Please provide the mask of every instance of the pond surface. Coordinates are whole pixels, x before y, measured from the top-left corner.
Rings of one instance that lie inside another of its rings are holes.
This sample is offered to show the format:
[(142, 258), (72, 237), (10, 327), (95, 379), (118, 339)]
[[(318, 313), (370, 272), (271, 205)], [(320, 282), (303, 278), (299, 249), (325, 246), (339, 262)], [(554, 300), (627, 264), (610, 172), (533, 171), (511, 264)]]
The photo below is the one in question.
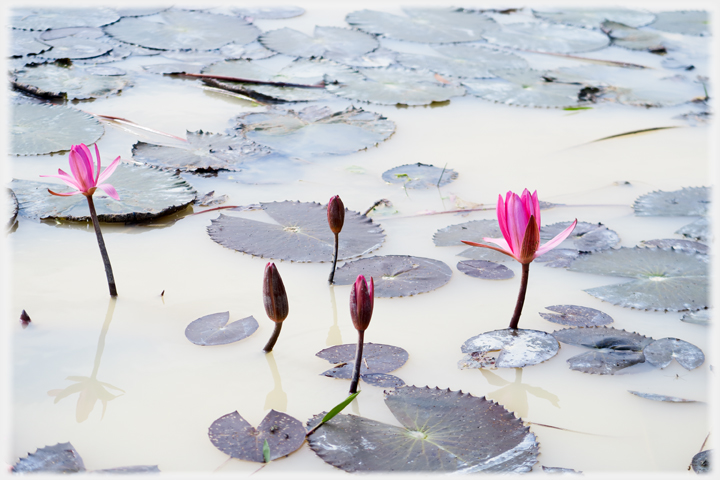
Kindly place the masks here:
[[(228, 195), (227, 206), (289, 200), (324, 204), (338, 194), (348, 209), (362, 213), (382, 198), (392, 203), (369, 214), (387, 235), (381, 247), (369, 255), (409, 255), (441, 260), (453, 270), (449, 283), (431, 292), (403, 298), (377, 298), (365, 341), (400, 346), (410, 354), (406, 364), (392, 373), (411, 385), (447, 388), (494, 400), (529, 424), (542, 448), (534, 471), (544, 466), (570, 468), (585, 472), (685, 472), (710, 432), (711, 359), (690, 372), (674, 362), (662, 370), (639, 364), (614, 375), (592, 375), (570, 370), (565, 361), (586, 349), (562, 343), (558, 355), (543, 363), (521, 369), (458, 369), (462, 343), (477, 334), (508, 327), (519, 285), (520, 264), (504, 262), (516, 275), (509, 280), (485, 280), (465, 275), (456, 268), (463, 246), (436, 247), (432, 238), (437, 230), (472, 220), (494, 219), (497, 196), (508, 191), (537, 190), (540, 200), (556, 205), (542, 211), (543, 225), (574, 220), (603, 224), (620, 235), (619, 247), (633, 247), (645, 240), (683, 237), (673, 233), (699, 217), (638, 217), (631, 208), (635, 199), (650, 192), (711, 185), (709, 125), (692, 125), (677, 116), (699, 109), (692, 103), (653, 109), (609, 102), (588, 105), (591, 109), (522, 108), (466, 95), (426, 106), (400, 106), (358, 102), (336, 97), (317, 103), (339, 112), (352, 105), (394, 121), (395, 133), (376, 147), (342, 156), (315, 153), (248, 178), (241, 172), (222, 172), (218, 176), (182, 175), (201, 194)], [(357, 341), (348, 310), (349, 285), (327, 286), (330, 263), (276, 262), (289, 296), (290, 313), (272, 354), (261, 351), (273, 328), (262, 307), (262, 276), (267, 260), (240, 253), (214, 243), (206, 231), (219, 212), (190, 215), (206, 209), (195, 205), (173, 215), (139, 224), (102, 224), (120, 296), (110, 300), (92, 225), (58, 220), (35, 221), (19, 215), (17, 228), (5, 237), (8, 266), (3, 299), (9, 366), (4, 373), (12, 429), (3, 461), (9, 464), (42, 446), (71, 441), (89, 470), (132, 465), (158, 465), (162, 472), (251, 474), (258, 464), (229, 459), (208, 440), (208, 427), (218, 418), (236, 410), (254, 426), (273, 408), (304, 421), (345, 399), (349, 382), (320, 375), (329, 365), (315, 354), (326, 347)], [(141, 66), (162, 63), (157, 57), (133, 57), (111, 64), (132, 73), (135, 85), (118, 94), (72, 105), (89, 113), (126, 118), (142, 126), (184, 138), (187, 132), (225, 133), (237, 115), (267, 110), (256, 102), (205, 89), (199, 80), (149, 74)], [(709, 326), (680, 321), (684, 312), (639, 311), (604, 302), (582, 291), (627, 280), (571, 271), (534, 262), (530, 268), (530, 280), (520, 327), (549, 332), (564, 328), (539, 316), (550, 305), (578, 305), (598, 309), (614, 318), (613, 327), (655, 338), (675, 337), (694, 344), (709, 356), (712, 344)], [(198, 346), (185, 339), (185, 327), (196, 318), (229, 310), (230, 322), (253, 315), (261, 325), (250, 338), (225, 346)], [(105, 133), (97, 143), (106, 165), (117, 156), (130, 163), (136, 141), (173, 145), (178, 141), (127, 125), (105, 123)], [(311, 36), (316, 25), (346, 27), (345, 15), (354, 9), (300, 3), (307, 12), (289, 19), (257, 19), (253, 23), (263, 32), (288, 26)], [(457, 171), (457, 179), (438, 188), (414, 189), (381, 179), (386, 170), (417, 162)], [(65, 154), (11, 157), (6, 177), (34, 181), (69, 165)], [(258, 475), (297, 473), (342, 474), (304, 447), (264, 468)], [(344, 412), (397, 425), (383, 401), (383, 389), (360, 383), (362, 393)], [(612, 46), (578, 55), (663, 68), (659, 55)], [(576, 67), (580, 60), (518, 52), (536, 68)], [(428, 45), (380, 37), (380, 46), (406, 53), (429, 53)], [(630, 394), (628, 390), (693, 399), (694, 403), (657, 402)], [(273, 223), (265, 212), (223, 210), (223, 214)], [(24, 329), (18, 319), (22, 309), (33, 319)], [(383, 5), (377, 9), (401, 15), (400, 7)], [(446, 211), (481, 207), (486, 210), (460, 213)], [(638, 130), (646, 133), (596, 140)], [(291, 57), (277, 56), (271, 62), (289, 62)]]

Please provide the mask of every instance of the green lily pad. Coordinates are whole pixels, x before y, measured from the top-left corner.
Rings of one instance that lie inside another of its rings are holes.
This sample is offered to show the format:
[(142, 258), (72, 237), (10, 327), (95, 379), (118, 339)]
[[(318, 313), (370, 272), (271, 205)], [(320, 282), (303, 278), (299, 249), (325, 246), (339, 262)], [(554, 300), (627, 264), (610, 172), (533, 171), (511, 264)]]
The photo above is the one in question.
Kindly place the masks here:
[(651, 343), (644, 348), (643, 352), (647, 362), (656, 367), (661, 368), (667, 367), (671, 362), (674, 357), (685, 369), (690, 370), (694, 369), (700, 366), (704, 363), (705, 357), (701, 349), (691, 343), (675, 338), (662, 338)]
[(649, 27), (667, 32), (691, 35), (710, 35), (710, 20), (708, 11), (667, 11), (657, 13), (655, 21)]
[(458, 262), (456, 267), (458, 270), (472, 277), (487, 279), (498, 280), (508, 279), (514, 277), (514, 272), (506, 266), (492, 262), (481, 260), (469, 260)]
[(638, 10), (634, 10), (618, 7), (585, 7), (579, 8), (563, 7), (561, 8), (549, 8), (533, 9), (534, 15), (543, 19), (585, 28), (599, 28), (604, 21), (611, 21), (621, 23), (630, 27), (636, 28), (647, 25), (655, 19), (655, 15), (649, 12)]
[[(538, 445), (535, 437), (521, 421), (497, 403), (460, 392), (411, 386), (403, 386), (385, 393), (385, 403), (403, 427), (399, 427), (352, 415), (339, 414), (307, 437), (310, 448), (327, 463), (349, 472), (402, 472), (515, 473), (528, 472), (537, 461)], [(316, 416), (307, 423), (309, 427), (322, 420), (322, 414)]]
[[(308, 202), (285, 202), (261, 203), (262, 209), (277, 223), (273, 224), (244, 218), (221, 215), (208, 228), (208, 233), (214, 241), (228, 248), (262, 257), (300, 262), (319, 262), (332, 261), (334, 246), (334, 235), (328, 226), (326, 205)], [(346, 259), (366, 254), (380, 247), (385, 236), (381, 227), (374, 223), (368, 217), (346, 209), (343, 229), (339, 236), (339, 244), (338, 259)], [(339, 283), (337, 273), (334, 282)]]
[(222, 312), (204, 316), (197, 319), (192, 322), (186, 327), (185, 334), (186, 338), (196, 345), (206, 346), (223, 345), (236, 342), (251, 336), (257, 329), (260, 326), (255, 318), (251, 316), (233, 322), (228, 324), (229, 316), (229, 312)]
[(695, 473), (700, 474), (705, 474), (711, 472), (711, 464), (712, 450), (705, 450), (693, 456), (691, 463), (692, 468)]
[(708, 242), (712, 240), (712, 236), (711, 223), (709, 217), (704, 217), (682, 227), (674, 233), (682, 235), (687, 238), (690, 238), (697, 241)]
[[(399, 347), (388, 345), (369, 343), (364, 343), (363, 350), (363, 361), (360, 368), (361, 379), (367, 381), (366, 376), (376, 374), (386, 374), (403, 366), (407, 361), (409, 356), (407, 351)], [(333, 378), (348, 379), (352, 378), (357, 348), (357, 344), (344, 344), (326, 348), (315, 355), (336, 365), (332, 368), (322, 373), (321, 375)], [(387, 380), (385, 377), (370, 377), (370, 382), (376, 383)]]
[(112, 50), (112, 46), (108, 43), (90, 39), (86, 39), (71, 37), (65, 37), (53, 40), (44, 41), (53, 48), (48, 51), (44, 52), (42, 56), (49, 59), (60, 59), (64, 58), (75, 59), (83, 59), (97, 57), (106, 53)]
[[(120, 163), (108, 182), (116, 188), (121, 201), (114, 200), (98, 191), (93, 197), (99, 220), (103, 222), (139, 222), (167, 215), (183, 209), (196, 199), (196, 191), (176, 173), (161, 170), (151, 167)], [(38, 182), (14, 179), (11, 184), (18, 199), (21, 215), (34, 219), (46, 219), (57, 218), (71, 221), (88, 222), (90, 218), (87, 202), (83, 195), (65, 196), (61, 197), (52, 195), (46, 189), (51, 188), (59, 193), (73, 191), (70, 187), (56, 183)]]
[(528, 70), (494, 70), (496, 78), (484, 79), (464, 79), (461, 84), (466, 87), (469, 94), (491, 101), (513, 105), (533, 107), (560, 108), (570, 107), (578, 105), (581, 86), (567, 83), (560, 83), (549, 81), (547, 73)]
[(38, 39), (38, 32), (13, 29), (10, 32), (10, 48), (9, 55), (13, 57), (20, 57), (31, 54), (33, 55), (41, 53), (51, 48), (51, 46)]
[(710, 187), (687, 187), (679, 190), (669, 192), (659, 191), (655, 191), (644, 195), (636, 199), (633, 206), (636, 215), (641, 216), (704, 216), (709, 214), (712, 193)]
[[(463, 369), (493, 367), (504, 368), (520, 368), (541, 363), (551, 358), (557, 354), (560, 347), (557, 340), (551, 335), (545, 332), (533, 330), (507, 328), (483, 333), (469, 339), (461, 346), (461, 352), (468, 354), (458, 362), (458, 367)], [(491, 353), (499, 351), (497, 355)]]
[(519, 23), (506, 24), (500, 29), (484, 33), (483, 37), (490, 43), (522, 50), (569, 54), (596, 50), (606, 47), (609, 43), (609, 37), (603, 33), (593, 30), (565, 25), (540, 22), (517, 22)]
[(15, 87), (39, 96), (55, 98), (64, 98), (68, 100), (85, 100), (119, 93), (124, 88), (130, 85), (130, 80), (126, 78), (100, 76), (89, 74), (83, 68), (73, 66), (65, 67), (54, 64), (44, 64), (32, 67), (27, 67), (15, 71), (11, 81)]
[(399, 166), (386, 171), (382, 174), (382, 178), (385, 182), (393, 184), (402, 184), (404, 188), (417, 189), (424, 189), (446, 185), (457, 179), (458, 173), (451, 169), (436, 167), (432, 165), (423, 164), (418, 162), (418, 163)]
[(553, 305), (544, 308), (558, 313), (551, 314), (539, 312), (540, 316), (546, 320), (556, 323), (565, 325), (586, 327), (589, 326), (601, 326), (613, 323), (613, 319), (608, 314), (592, 308), (573, 305)]
[(10, 155), (38, 155), (69, 150), (72, 145), (84, 143), (89, 145), (94, 143), (104, 134), (104, 128), (95, 117), (70, 107), (34, 104), (21, 104), (12, 106), (12, 127), (10, 133)]
[(673, 396), (669, 396), (657, 394), (647, 393), (630, 390), (627, 391), (634, 395), (651, 400), (655, 401), (677, 403), (692, 403), (696, 401)]
[(602, 23), (602, 30), (609, 35), (612, 40), (613, 45), (615, 45), (633, 50), (658, 50), (666, 48), (669, 44), (665, 37), (657, 33), (647, 30), (634, 28), (623, 24), (610, 21), (607, 21)]
[(311, 37), (299, 31), (286, 27), (264, 33), (259, 39), (262, 44), (269, 49), (285, 55), (303, 57), (324, 57), (326, 52), (332, 52), (344, 55), (362, 55), (378, 48), (379, 43), (375, 37), (361, 31), (337, 27), (324, 27), (316, 26), (314, 30), (314, 36)]
[(11, 26), (18, 29), (44, 31), (44, 30), (68, 27), (98, 27), (115, 22), (121, 17), (118, 13), (108, 8), (74, 8), (62, 7), (60, 8), (16, 8), (12, 10), (9, 20)]

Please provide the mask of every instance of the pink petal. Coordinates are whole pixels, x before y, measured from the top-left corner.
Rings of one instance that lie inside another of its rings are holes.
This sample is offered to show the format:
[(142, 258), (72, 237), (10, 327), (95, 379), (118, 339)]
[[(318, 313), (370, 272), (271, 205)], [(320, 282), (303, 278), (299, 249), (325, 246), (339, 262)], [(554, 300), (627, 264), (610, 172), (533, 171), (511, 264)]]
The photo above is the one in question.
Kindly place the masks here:
[(461, 241), (464, 243), (468, 245), (479, 247), (482, 247), (492, 249), (509, 256), (519, 261), (518, 257), (517, 257), (511, 252), (504, 250), (500, 248), (488, 245), (478, 243), (469, 241)]
[(71, 187), (80, 190), (80, 186), (78, 182), (72, 177), (60, 169), (58, 171), (59, 175), (39, 175), (42, 177), (49, 177), (58, 178)]
[(119, 155), (98, 177), (98, 182), (101, 183), (105, 182), (114, 172), (117, 167), (120, 163), (121, 159)]
[(510, 232), (509, 234), (506, 212), (505, 204), (501, 195), (498, 196), (497, 210), (496, 208), (498, 222), (503, 236), (507, 241), (510, 237)]
[(96, 172), (94, 184), (96, 185), (99, 183), (99, 179), (101, 167), (101, 162), (99, 150), (97, 146), (97, 144), (94, 144), (95, 148), (97, 161), (97, 170)]
[(83, 192), (77, 191), (66, 193), (58, 193), (48, 189), (48, 192), (53, 195), (60, 196), (69, 196), (76, 195), (81, 193)]
[(101, 189), (107, 193), (108, 195), (116, 200), (120, 200), (120, 198), (117, 192), (113, 186), (109, 184), (101, 184), (96, 187)]
[(86, 145), (81, 144), (72, 146), (70, 154), (70, 165), (73, 175), (80, 185), (80, 191), (87, 192), (94, 184), (92, 158), (89, 150)]
[(537, 193), (537, 191), (534, 191), (532, 195), (532, 213), (535, 217), (538, 228), (539, 230), (541, 227), (541, 222), (540, 217), (541, 213)]
[(567, 228), (552, 239), (540, 247), (535, 254), (535, 258), (545, 253), (554, 248), (558, 245), (570, 235), (575, 227), (577, 223), (577, 218), (575, 221)]
[(504, 250), (510, 252), (512, 251), (509, 245), (505, 239), (503, 238), (497, 238), (483, 237), (483, 241), (494, 243)]

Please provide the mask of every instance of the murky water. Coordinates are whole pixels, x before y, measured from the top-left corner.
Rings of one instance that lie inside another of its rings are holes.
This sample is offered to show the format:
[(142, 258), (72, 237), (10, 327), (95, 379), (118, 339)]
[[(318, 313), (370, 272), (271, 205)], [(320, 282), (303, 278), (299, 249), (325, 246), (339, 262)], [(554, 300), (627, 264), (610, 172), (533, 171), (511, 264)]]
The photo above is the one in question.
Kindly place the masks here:
[[(346, 156), (312, 158), (292, 175), (278, 171), (263, 184), (246, 184), (234, 175), (217, 178), (186, 177), (201, 194), (213, 190), (234, 205), (286, 200), (325, 202), (338, 193), (349, 209), (362, 212), (382, 197), (391, 200), (398, 214), (374, 217), (388, 235), (377, 255), (414, 255), (442, 260), (453, 268), (451, 283), (435, 291), (410, 298), (377, 299), (366, 341), (397, 345), (409, 351), (409, 362), (394, 373), (410, 385), (448, 388), (491, 398), (531, 423), (542, 449), (537, 464), (594, 472), (685, 472), (709, 432), (710, 358), (697, 370), (687, 371), (674, 362), (664, 370), (636, 367), (615, 376), (589, 375), (569, 370), (565, 361), (583, 349), (563, 344), (559, 354), (546, 363), (522, 369), (459, 370), (460, 346), (470, 336), (508, 326), (519, 284), (520, 265), (507, 263), (517, 277), (504, 281), (477, 280), (455, 270), (462, 247), (434, 247), (431, 235), (440, 228), (470, 220), (494, 218), (494, 210), (466, 214), (414, 215), (455, 208), (455, 199), (494, 206), (498, 193), (536, 188), (542, 200), (564, 205), (543, 212), (543, 224), (572, 220), (603, 223), (620, 234), (621, 246), (633, 247), (642, 240), (677, 237), (673, 232), (694, 218), (636, 217), (630, 205), (642, 193), (710, 184), (710, 127), (692, 127), (674, 117), (689, 110), (688, 105), (654, 110), (605, 103), (583, 111), (517, 108), (463, 96), (440, 106), (401, 108), (361, 104), (397, 123), (395, 135), (376, 148)], [(41, 446), (71, 441), (90, 469), (156, 463), (163, 472), (253, 472), (258, 465), (227, 458), (208, 441), (207, 429), (216, 418), (236, 410), (255, 426), (271, 408), (305, 420), (345, 399), (349, 382), (319, 376), (329, 365), (314, 354), (325, 347), (357, 340), (347, 308), (350, 286), (327, 286), (328, 264), (277, 263), (289, 295), (290, 313), (272, 355), (261, 351), (273, 328), (262, 307), (261, 281), (266, 260), (225, 249), (211, 240), (205, 231), (217, 212), (187, 217), (190, 210), (175, 216), (176, 222), (158, 221), (146, 225), (102, 226), (120, 296), (110, 301), (93, 231), (90, 225), (31, 221), (21, 217), (17, 231), (7, 236), (9, 267), (4, 292), (12, 367), (8, 369), (12, 431), (4, 462), (10, 463)], [(264, 109), (245, 101), (201, 90), (196, 83), (141, 73), (137, 85), (115, 96), (77, 105), (92, 113), (118, 116), (178, 136), (197, 129), (221, 134), (236, 114)], [(521, 327), (549, 331), (559, 329), (536, 314), (549, 305), (574, 304), (600, 309), (615, 318), (614, 327), (658, 338), (677, 336), (711, 353), (709, 328), (679, 321), (682, 314), (629, 310), (602, 302), (581, 290), (625, 280), (565, 271), (533, 263)], [(261, 326), (251, 338), (227, 346), (198, 347), (184, 337), (185, 326), (197, 317), (228, 310), (233, 321), (253, 314)], [(417, 161), (459, 171), (459, 179), (440, 189), (408, 190), (382, 182), (381, 174), (392, 167)], [(296, 19), (256, 21), (262, 31), (286, 26), (310, 33), (314, 25), (344, 25), (344, 14), (352, 9), (316, 8)], [(342, 473), (318, 459), (306, 445), (288, 458), (270, 463), (259, 475), (299, 472)], [(12, 177), (31, 180), (67, 166), (67, 155), (11, 157)], [(118, 155), (129, 160), (134, 142), (159, 140), (108, 125), (98, 145), (107, 161)], [(347, 411), (392, 424), (397, 423), (382, 401), (382, 389), (360, 384), (363, 392)], [(699, 400), (688, 404), (655, 403), (629, 394), (628, 389)], [(592, 143), (596, 139), (629, 131), (670, 125), (678, 128)], [(24, 308), (32, 318), (31, 326), (23, 330), (16, 320)], [(158, 61), (146, 58), (119, 65), (131, 69)], [(388, 41), (387, 47), (410, 50), (418, 46)], [(258, 220), (266, 214), (225, 212)], [(620, 52), (630, 62), (639, 54)], [(63, 389), (69, 396), (53, 402)]]

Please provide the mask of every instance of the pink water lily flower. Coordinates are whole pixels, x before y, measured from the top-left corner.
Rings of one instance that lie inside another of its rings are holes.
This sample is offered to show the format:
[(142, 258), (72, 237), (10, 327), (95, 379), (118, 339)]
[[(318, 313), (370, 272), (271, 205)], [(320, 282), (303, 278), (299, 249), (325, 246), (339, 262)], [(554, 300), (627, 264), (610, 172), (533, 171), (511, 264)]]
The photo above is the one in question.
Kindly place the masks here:
[(113, 186), (104, 182), (111, 176), (120, 162), (119, 155), (101, 174), (101, 161), (99, 151), (96, 144), (95, 147), (97, 162), (97, 167), (96, 171), (92, 155), (86, 144), (72, 145), (69, 157), (69, 162), (72, 175), (68, 174), (61, 169), (58, 169), (58, 175), (41, 175), (41, 177), (52, 177), (59, 178), (68, 185), (76, 189), (78, 191), (63, 193), (58, 193), (48, 189), (51, 194), (59, 196), (68, 196), (82, 194), (88, 197), (92, 196), (97, 188), (104, 190), (109, 196), (118, 201), (119, 197)]
[(536, 190), (531, 194), (526, 188), (520, 196), (510, 191), (506, 195), (505, 201), (499, 194), (497, 209), (497, 216), (503, 238), (483, 238), (483, 240), (496, 244), (500, 248), (469, 241), (462, 242), (472, 246), (490, 248), (512, 257), (522, 264), (529, 264), (536, 258), (554, 248), (569, 236), (577, 224), (577, 219), (567, 228), (551, 240), (541, 246), (539, 233), (541, 224), (540, 208)]

